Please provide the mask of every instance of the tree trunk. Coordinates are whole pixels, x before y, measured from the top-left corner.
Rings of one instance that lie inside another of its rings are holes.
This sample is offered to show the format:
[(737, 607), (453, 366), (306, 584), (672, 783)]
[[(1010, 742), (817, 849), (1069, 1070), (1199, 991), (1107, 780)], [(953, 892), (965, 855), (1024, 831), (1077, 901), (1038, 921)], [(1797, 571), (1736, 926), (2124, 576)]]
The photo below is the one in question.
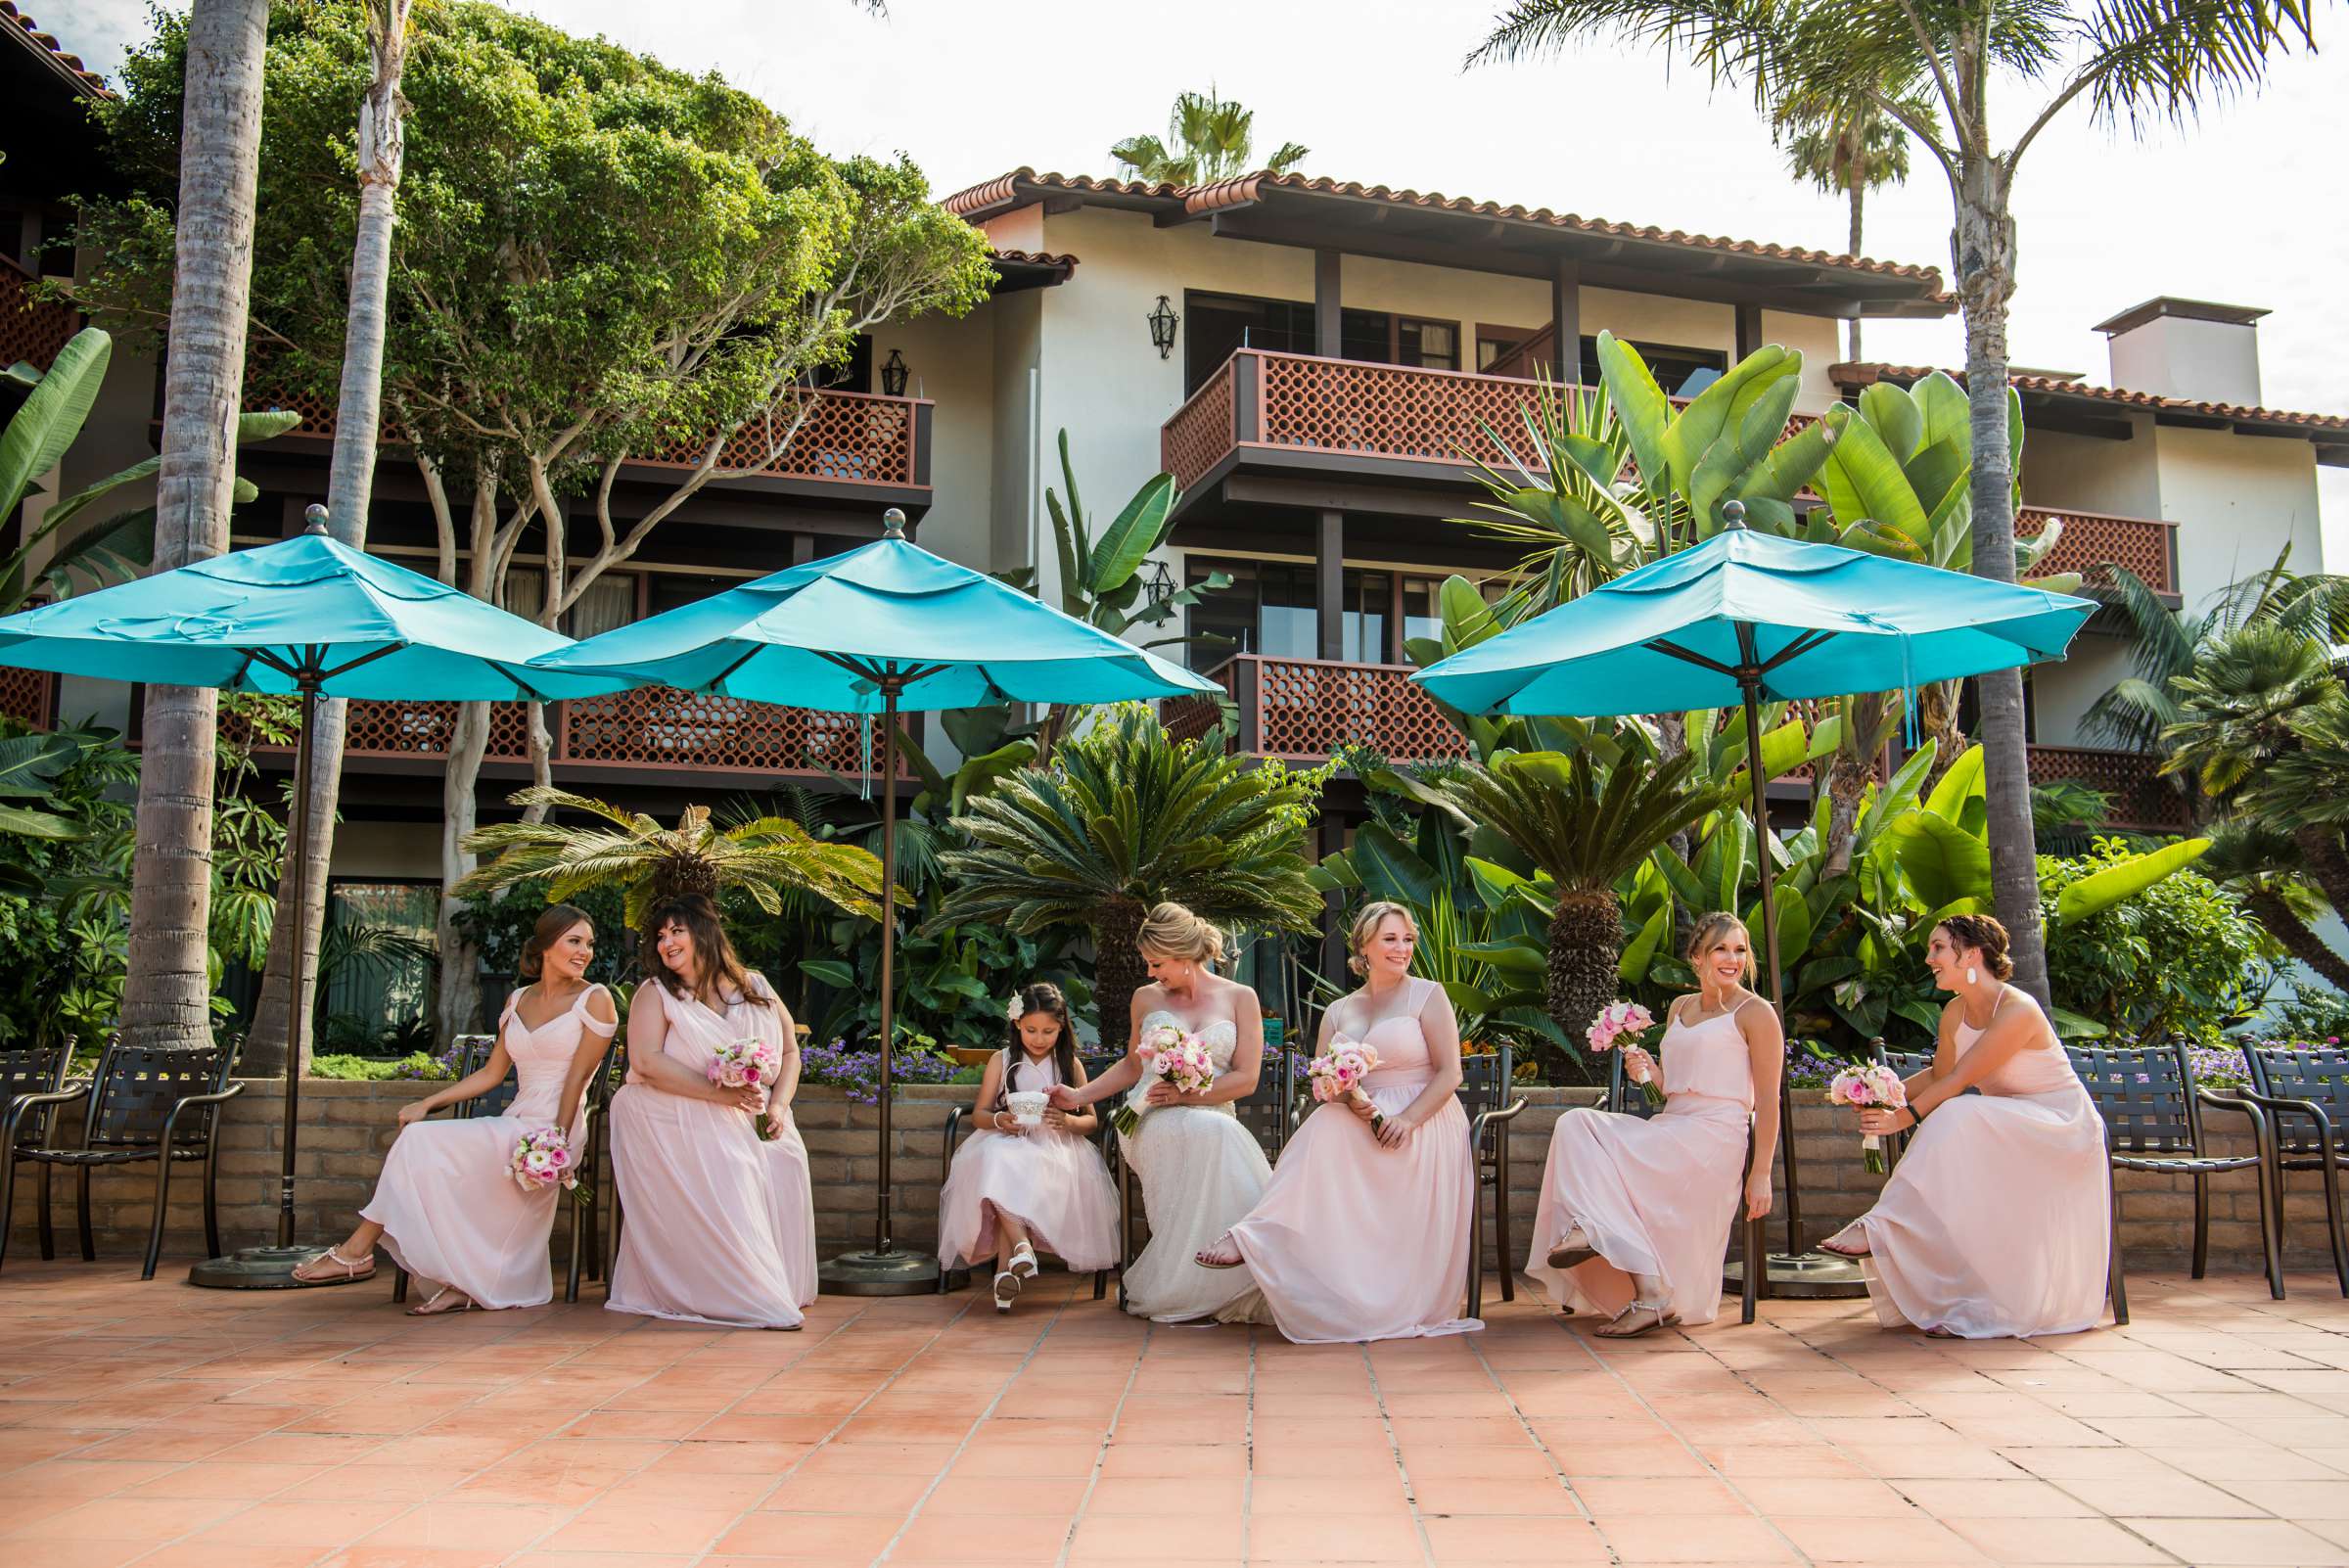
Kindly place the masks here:
[(1147, 968), (1138, 951), (1137, 941), (1144, 912), (1138, 904), (1119, 902), (1106, 906), (1091, 926), (1096, 949), (1094, 992), (1102, 1050), (1124, 1050), (1128, 1044), (1132, 996), (1148, 980)]
[(1548, 998), (1551, 1017), (1572, 1040), (1583, 1040), (1592, 1020), (1618, 996), (1622, 940), (1622, 921), (1618, 899), (1612, 891), (1579, 892), (1560, 890), (1548, 936)]
[(462, 846), (477, 824), (475, 788), (488, 737), (489, 704), (483, 702), (460, 703), (450, 738), (448, 767), (444, 774), (441, 853), (442, 888), (438, 924), (438, 942), (440, 958), (435, 1033), (443, 1044), (479, 1027), (479, 951), (454, 918), (466, 903), (449, 891), (476, 867), (476, 859)]
[(2343, 921), (2349, 921), (2349, 853), (2345, 853), (2340, 841), (2330, 829), (2313, 825), (2294, 830), (2292, 839), (2302, 855), (2304, 869)]
[[(2002, 161), (1968, 152), (1960, 170), (1954, 260), (1966, 336), (1966, 374), (1972, 448), (1972, 572), (1995, 581), (2014, 581), (2013, 473), (2008, 451), (2006, 311), (2015, 286), (2015, 231), (2008, 205), (2010, 175)], [(2051, 1003), (2043, 935), (2030, 793), (2022, 675), (2018, 669), (1976, 676), (1985, 756), (1986, 822), (1997, 914), (2009, 933), (2015, 984), (2046, 1006)]]
[(2254, 887), (2243, 891), (2241, 897), (2248, 911), (2292, 956), (2339, 990), (2349, 992), (2349, 959), (2331, 950), (2291, 909), (2281, 894), (2272, 889)]
[(1966, 749), (1967, 743), (1959, 718), (1962, 685), (1961, 680), (1928, 682), (1917, 689), (1917, 728), (1920, 741), (1932, 741), (1936, 750), (1919, 787), (1919, 795), (1928, 795)]
[(1829, 759), (1825, 786), (1829, 801), (1829, 814), (1821, 876), (1827, 879), (1850, 871), (1857, 823), (1866, 787), (1875, 776), (1872, 761), (1858, 759), (1840, 747)]
[[(404, 158), (404, 102), (400, 95), (411, 0), (378, 0), (386, 9), (371, 24), (376, 72), (358, 110), (359, 196), (345, 341), (329, 483), (329, 525), (333, 537), (358, 550), (365, 547), (381, 415), (381, 383), (396, 194)], [(319, 703), (312, 740), (312, 783), (305, 809), (305, 864), (286, 867), (254, 1021), (247, 1039), (246, 1056), (256, 1067), (274, 1070), (285, 1060), (292, 945), (296, 938), (290, 914), (297, 871), (303, 877), (305, 917), (299, 935), (304, 959), (303, 1014), (314, 1017), (318, 959), (325, 917), (346, 721), (346, 702), (332, 698)]]
[[(1850, 200), (1849, 254), (1856, 257), (1863, 254), (1864, 203), (1866, 181), (1866, 169), (1862, 165), (1854, 169), (1849, 195)], [(1856, 364), (1863, 361), (1862, 333), (1862, 318), (1856, 313), (1848, 321), (1848, 359)]]
[[(242, 395), (252, 261), (267, 0), (196, 0), (188, 23), (175, 274), (168, 338), (155, 535), (155, 569), (166, 571), (226, 550), (234, 477), (234, 432)], [(210, 689), (159, 685), (147, 688), (121, 1033), (135, 1046), (197, 1045), (210, 1043), (208, 942), (216, 697)]]
[[(545, 704), (530, 702), (525, 705), (526, 729), (532, 785), (539, 788), (552, 788), (551, 753), (554, 742), (546, 719)], [(550, 807), (542, 802), (528, 807), (523, 813), (523, 820), (532, 823), (544, 822)]]

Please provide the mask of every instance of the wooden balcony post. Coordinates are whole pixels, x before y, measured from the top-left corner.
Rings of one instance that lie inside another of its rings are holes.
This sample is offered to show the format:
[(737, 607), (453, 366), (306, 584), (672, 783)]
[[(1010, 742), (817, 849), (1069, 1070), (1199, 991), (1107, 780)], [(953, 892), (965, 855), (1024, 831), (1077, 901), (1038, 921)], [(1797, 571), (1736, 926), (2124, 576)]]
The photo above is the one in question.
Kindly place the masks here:
[(1246, 444), (1263, 440), (1263, 366), (1260, 354), (1244, 349), (1234, 354), (1232, 393), (1233, 436), (1237, 443)]
[(1317, 514), (1315, 576), (1316, 658), (1337, 661), (1343, 657), (1344, 571), (1344, 512), (1326, 509)]
[(1764, 340), (1761, 305), (1740, 302), (1735, 307), (1733, 363), (1740, 361), (1763, 346)]
[(1263, 749), (1261, 671), (1258, 658), (1243, 654), (1235, 657), (1232, 663), (1233, 676), (1233, 694), (1240, 713), (1240, 750), (1245, 755), (1260, 755)]
[(931, 465), (934, 405), (926, 400), (912, 405), (912, 427), (910, 435), (910, 452), (911, 482), (914, 485), (926, 487), (931, 485)]
[[(1553, 375), (1562, 384), (1573, 386), (1581, 381), (1580, 342), (1581, 338), (1579, 262), (1566, 261), (1558, 263), (1550, 281), (1553, 364)], [(1519, 374), (1530, 374), (1532, 366), (1519, 366)]]
[(1342, 255), (1338, 251), (1323, 249), (1314, 252), (1314, 354), (1334, 358), (1342, 356), (1342, 311), (1340, 301)]

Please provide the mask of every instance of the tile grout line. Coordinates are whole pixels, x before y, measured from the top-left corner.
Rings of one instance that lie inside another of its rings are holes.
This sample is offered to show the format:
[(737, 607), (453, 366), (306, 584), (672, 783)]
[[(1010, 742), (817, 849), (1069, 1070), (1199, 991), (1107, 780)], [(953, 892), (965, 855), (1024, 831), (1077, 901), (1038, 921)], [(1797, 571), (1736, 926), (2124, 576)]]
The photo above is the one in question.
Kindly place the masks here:
[(1419, 1507), (1407, 1467), (1405, 1463), (1385, 1402), (1375, 1363), (1369, 1353), (1368, 1342), (1361, 1342), (1357, 1347), (1369, 1381), (1373, 1401), (1405, 1499), (1409, 1506), (1413, 1529), (1419, 1541), (1423, 1563), (1429, 1568), (1435, 1568), (1436, 1560), (1424, 1517)]
[(1469, 1348), (1508, 1407), (1512, 1415), (1533, 1445), (1550, 1466), (1554, 1477), (1574, 1502), (1580, 1518), (1591, 1526), (1610, 1562), (1620, 1564), (1623, 1560), (1621, 1553), (1610, 1543), (1556, 1455), (1534, 1428), (1514, 1395), (1484, 1353), (1482, 1346), (1472, 1339)]
[(1084, 1521), (1091, 1499), (1100, 1479), (1127, 1399), (1130, 1396), (1148, 1353), (1157, 1324), (1148, 1319), (1142, 1319), (1143, 1341), (1136, 1353), (1126, 1382), (1112, 1410), (1070, 1528), (1055, 1558), (1055, 1568), (1066, 1568), (1075, 1539)]
[(1256, 1412), (1259, 1331), (1256, 1325), (1247, 1325), (1247, 1339), (1243, 1432), (1244, 1469), (1242, 1483), (1240, 1540), (1240, 1563), (1249, 1562), (1252, 1536), (1254, 1485), (1256, 1478)]
[[(1029, 1350), (959, 1441), (944, 1464), (906, 1512), (897, 1530), (871, 1561), (875, 1568), (886, 1561), (917, 1519), (924, 1505), (968, 1449), (987, 1420), (990, 1418), (1012, 1387), (1041, 1352), (1049, 1334), (1067, 1311), (1070, 1303), (1065, 1299), (1056, 1304), (1051, 1316), (1039, 1327)], [(945, 1331), (969, 1313), (977, 1298), (976, 1291), (956, 1314), (909, 1362), (927, 1352)], [(1064, 1553), (1074, 1533), (1074, 1522), (1062, 1541)]]

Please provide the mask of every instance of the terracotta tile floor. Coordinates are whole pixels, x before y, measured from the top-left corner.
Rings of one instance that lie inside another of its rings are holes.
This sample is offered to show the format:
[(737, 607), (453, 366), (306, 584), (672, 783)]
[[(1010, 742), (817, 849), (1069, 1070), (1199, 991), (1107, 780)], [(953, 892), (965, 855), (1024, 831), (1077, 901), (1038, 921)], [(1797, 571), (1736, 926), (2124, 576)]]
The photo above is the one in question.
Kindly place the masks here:
[(2133, 1279), (2136, 1324), (2040, 1344), (1942, 1342), (1879, 1331), (1863, 1304), (1766, 1304), (1765, 1319), (1613, 1346), (1571, 1330), (1522, 1296), (1477, 1336), (1363, 1347), (1293, 1347), (1265, 1331), (1149, 1328), (1050, 1275), (1006, 1318), (974, 1294), (869, 1303), (823, 1299), (801, 1334), (721, 1333), (616, 1316), (594, 1305), (416, 1321), (392, 1309), (386, 1281), (284, 1296), (216, 1294), (137, 1280), (126, 1267), (11, 1262), (0, 1281), (0, 1562), (12, 1568), (668, 1568), (824, 1564), (1685, 1563), (2349, 1564), (2349, 1309), (2324, 1276), (2297, 1276), (2280, 1305), (2251, 1277)]

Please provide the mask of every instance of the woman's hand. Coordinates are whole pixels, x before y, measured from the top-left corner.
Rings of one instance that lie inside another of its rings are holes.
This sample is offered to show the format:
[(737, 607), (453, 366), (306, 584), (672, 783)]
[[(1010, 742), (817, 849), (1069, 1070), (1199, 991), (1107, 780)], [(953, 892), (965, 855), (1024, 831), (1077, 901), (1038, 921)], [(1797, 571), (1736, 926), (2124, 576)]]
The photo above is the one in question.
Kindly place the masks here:
[(990, 1117), (990, 1126), (996, 1132), (1012, 1136), (1025, 1136), (1029, 1130), (1021, 1124), (1017, 1116), (1008, 1111), (997, 1111)]
[(1049, 1102), (1054, 1108), (1065, 1111), (1081, 1110), (1086, 1102), (1079, 1099), (1076, 1089), (1064, 1084), (1053, 1084), (1047, 1091)]
[(1152, 1106), (1162, 1107), (1166, 1106), (1195, 1104), (1199, 1102), (1189, 1094), (1162, 1081), (1152, 1085), (1146, 1096), (1146, 1103)]
[(1622, 1048), (1626, 1077), (1635, 1084), (1654, 1083), (1661, 1086), (1660, 1071), (1654, 1058), (1644, 1047), (1634, 1045)]
[(397, 1109), (396, 1119), (403, 1126), (412, 1125), (426, 1118), (430, 1113), (430, 1107), (427, 1099), (421, 1098), (404, 1103)]
[(755, 1115), (766, 1110), (768, 1098), (764, 1085), (751, 1084), (734, 1087), (714, 1084), (712, 1097), (716, 1103)]
[(1757, 1220), (1767, 1217), (1772, 1211), (1773, 1199), (1773, 1191), (1767, 1171), (1748, 1181), (1745, 1195), (1746, 1215), (1749, 1220)]
[(1859, 1111), (1860, 1128), (1865, 1133), (1878, 1135), (1894, 1133), (1908, 1130), (1917, 1125), (1917, 1119), (1912, 1111), (1907, 1108), (1868, 1108)]
[(1345, 1096), (1340, 1102), (1347, 1110), (1365, 1123), (1372, 1123), (1377, 1115), (1376, 1105), (1366, 1095), (1358, 1091)]
[(1373, 1125), (1373, 1135), (1384, 1148), (1400, 1149), (1408, 1141), (1415, 1130), (1415, 1125), (1399, 1115)]
[(1055, 1131), (1065, 1132), (1071, 1130), (1071, 1115), (1057, 1108), (1048, 1108), (1044, 1113), (1044, 1125)]

